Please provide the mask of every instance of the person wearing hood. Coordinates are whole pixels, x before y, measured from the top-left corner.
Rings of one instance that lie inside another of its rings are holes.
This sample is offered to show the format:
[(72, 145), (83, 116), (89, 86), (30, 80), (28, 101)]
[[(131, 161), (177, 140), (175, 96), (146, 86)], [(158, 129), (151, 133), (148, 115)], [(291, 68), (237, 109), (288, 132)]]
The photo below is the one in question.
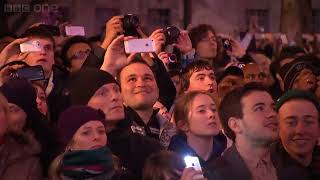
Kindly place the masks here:
[(130, 127), (129, 121), (126, 118), (125, 111), (119, 85), (117, 81), (108, 73), (98, 69), (88, 68), (84, 68), (73, 74), (67, 83), (68, 85), (64, 91), (65, 98), (67, 106), (63, 108), (67, 108), (73, 105), (86, 105), (95, 109), (99, 109), (103, 111), (105, 115), (106, 126), (106, 130), (108, 134), (108, 146), (114, 154), (119, 157), (121, 166), (122, 166), (130, 171), (134, 174), (134, 179), (141, 179), (144, 162), (149, 155), (153, 153), (162, 150), (159, 141), (152, 138), (131, 132)]
[(7, 99), (9, 103), (8, 120), (8, 130), (9, 132), (21, 135), (28, 135), (28, 137), (34, 137), (35, 141), (40, 144), (41, 150), (38, 155), (39, 155), (41, 163), (43, 167), (43, 175), (46, 176), (49, 165), (53, 159), (57, 152), (56, 145), (57, 143), (55, 133), (55, 129), (51, 125), (40, 112), (37, 107), (36, 98), (37, 97), (35, 89), (30, 82), (25, 79), (13, 78), (4, 83), (0, 90)]
[(2, 180), (42, 180), (41, 170), (41, 166), (37, 155), (40, 151), (40, 147), (38, 143), (29, 135), (31, 134), (25, 136), (9, 133), (7, 128), (8, 126), (8, 118), (9, 110), (8, 103), (5, 97), (0, 93), (0, 160), (0, 176)]
[(172, 138), (168, 150), (176, 152), (182, 156), (195, 156), (199, 158), (200, 164), (204, 171), (204, 175), (206, 178), (206, 167), (209, 162), (220, 156), (226, 147), (227, 140), (225, 136), (219, 133), (221, 128), (220, 127), (220, 122), (219, 117), (217, 111), (217, 106), (214, 100), (210, 94), (206, 92), (200, 91), (192, 91), (183, 95), (177, 99), (175, 108), (174, 112), (175, 122), (180, 133)]

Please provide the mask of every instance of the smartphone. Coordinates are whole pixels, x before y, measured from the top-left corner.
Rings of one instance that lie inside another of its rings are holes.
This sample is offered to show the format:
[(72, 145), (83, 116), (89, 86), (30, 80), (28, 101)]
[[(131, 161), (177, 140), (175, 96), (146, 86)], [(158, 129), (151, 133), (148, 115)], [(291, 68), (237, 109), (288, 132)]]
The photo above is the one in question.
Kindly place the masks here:
[(288, 40), (286, 34), (282, 34), (281, 33), (280, 38), (283, 44), (288, 44)]
[(41, 65), (37, 65), (37, 66), (24, 67), (19, 69), (15, 72), (15, 76), (18, 77), (20, 77), (28, 79), (29, 81), (33, 81), (44, 80), (45, 78), (44, 71)]
[[(192, 167), (197, 171), (202, 171), (202, 170), (198, 157), (192, 156), (188, 156), (184, 157), (184, 160), (187, 168)], [(193, 179), (201, 179), (205, 177), (201, 174), (202, 175), (197, 175), (193, 176)]]
[(148, 38), (144, 39), (135, 39), (129, 40), (124, 42), (125, 48), (125, 52), (128, 53), (138, 53), (151, 52), (155, 52), (155, 45), (154, 41)]
[(20, 51), (24, 53), (25, 52), (38, 52), (42, 50), (42, 48), (40, 42), (36, 40), (32, 40), (25, 42), (21, 44), (20, 45)]
[(85, 30), (83, 26), (65, 26), (65, 32), (67, 36), (85, 36)]

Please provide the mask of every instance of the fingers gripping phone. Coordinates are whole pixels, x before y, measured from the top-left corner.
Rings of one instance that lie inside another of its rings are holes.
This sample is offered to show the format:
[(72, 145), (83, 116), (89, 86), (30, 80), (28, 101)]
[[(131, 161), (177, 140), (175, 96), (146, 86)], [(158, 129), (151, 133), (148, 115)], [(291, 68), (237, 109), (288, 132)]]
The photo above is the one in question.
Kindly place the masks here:
[[(187, 168), (192, 167), (197, 171), (202, 171), (202, 170), (198, 157), (192, 156), (188, 156), (184, 157), (184, 160)], [(201, 174), (202, 175), (197, 175), (193, 176), (193, 179), (201, 179), (205, 177)]]
[(128, 53), (138, 53), (151, 52), (155, 52), (155, 45), (154, 41), (148, 38), (144, 39), (135, 39), (129, 40), (124, 42), (125, 48), (125, 52)]

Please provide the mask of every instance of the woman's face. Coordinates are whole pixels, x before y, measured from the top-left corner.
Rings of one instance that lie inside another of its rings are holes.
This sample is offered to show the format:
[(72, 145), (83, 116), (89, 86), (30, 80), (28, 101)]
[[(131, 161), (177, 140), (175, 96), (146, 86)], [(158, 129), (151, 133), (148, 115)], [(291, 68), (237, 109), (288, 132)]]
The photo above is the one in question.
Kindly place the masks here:
[(218, 46), (217, 42), (217, 38), (213, 32), (212, 31), (208, 31), (206, 36), (204, 36), (200, 42), (196, 45), (196, 51), (200, 57), (200, 58), (209, 59), (215, 58), (217, 55), (217, 46)]
[(187, 136), (201, 136), (208, 137), (213, 136), (218, 134), (221, 128), (216, 105), (212, 98), (208, 95), (204, 94), (198, 94), (194, 99), (191, 105), (190, 110), (188, 117), (188, 127)]
[(26, 112), (21, 108), (15, 104), (11, 103), (8, 103), (9, 105), (8, 121), (8, 125), (9, 131), (16, 132), (18, 133), (23, 131), (24, 126), (25, 127), (27, 116)]
[(0, 137), (2, 137), (5, 133), (7, 129), (8, 124), (7, 121), (7, 120), (4, 109), (1, 107), (0, 108)]
[(44, 115), (47, 115), (47, 108), (48, 110), (47, 103), (47, 97), (43, 89), (38, 86), (35, 86), (37, 93), (37, 99), (36, 97), (37, 106), (38, 110)]
[(92, 120), (82, 125), (76, 132), (73, 137), (73, 139), (70, 148), (72, 150), (91, 150), (103, 147), (107, 144), (107, 137), (106, 133), (105, 126), (99, 121)]

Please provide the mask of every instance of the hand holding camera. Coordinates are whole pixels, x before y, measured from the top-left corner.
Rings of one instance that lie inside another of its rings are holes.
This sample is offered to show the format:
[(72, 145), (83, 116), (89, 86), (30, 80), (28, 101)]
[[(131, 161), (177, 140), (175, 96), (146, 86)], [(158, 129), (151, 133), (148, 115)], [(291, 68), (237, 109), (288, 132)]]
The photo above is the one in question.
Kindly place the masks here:
[(178, 37), (177, 42), (173, 44), (176, 47), (180, 50), (182, 54), (186, 54), (190, 52), (191, 50), (192, 52), (192, 44), (189, 36), (187, 31), (181, 31)]
[(149, 38), (153, 40), (155, 44), (155, 53), (158, 54), (161, 52), (163, 46), (166, 42), (166, 38), (164, 33), (162, 29), (158, 29), (153, 32), (152, 33)]
[(235, 40), (231, 37), (227, 35), (221, 34), (219, 34), (219, 36), (222, 40), (223, 45), (228, 55), (231, 56), (238, 58), (240, 58), (244, 56), (245, 54), (245, 49), (242, 48), (241, 44), (237, 41)]

